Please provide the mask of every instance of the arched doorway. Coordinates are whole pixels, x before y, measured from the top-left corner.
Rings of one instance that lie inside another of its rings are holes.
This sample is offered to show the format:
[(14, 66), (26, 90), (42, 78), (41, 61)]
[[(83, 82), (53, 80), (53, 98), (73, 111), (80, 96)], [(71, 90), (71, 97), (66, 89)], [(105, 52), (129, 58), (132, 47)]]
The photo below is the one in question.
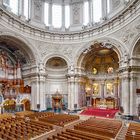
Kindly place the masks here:
[(66, 74), (67, 76), (68, 67), (67, 62), (62, 58), (58, 56), (54, 57), (53, 57), (49, 59), (48, 60), (46, 63), (46, 73), (48, 74), (47, 78), (46, 87), (46, 108), (48, 109), (52, 109), (52, 97), (56, 92), (57, 90), (62, 96), (62, 107), (63, 109), (67, 108), (68, 104), (68, 96), (67, 83), (67, 79)]
[(31, 106), (30, 101), (29, 99), (23, 99), (21, 102), (22, 106), (23, 104), (23, 109), (24, 111), (28, 111), (31, 110)]
[[(90, 98), (90, 105), (95, 107), (110, 108), (119, 108), (120, 104), (120, 99), (119, 88), (120, 82), (118, 74), (119, 62), (119, 58), (118, 54), (114, 51), (115, 46), (112, 45), (112, 44), (101, 42), (95, 42), (95, 43), (85, 50), (83, 52), (79, 58), (78, 63), (77, 65), (83, 69), (86, 75), (85, 80), (85, 96), (91, 97)], [(79, 98), (81, 97), (83, 96), (79, 96)], [(110, 99), (112, 100), (107, 100)]]

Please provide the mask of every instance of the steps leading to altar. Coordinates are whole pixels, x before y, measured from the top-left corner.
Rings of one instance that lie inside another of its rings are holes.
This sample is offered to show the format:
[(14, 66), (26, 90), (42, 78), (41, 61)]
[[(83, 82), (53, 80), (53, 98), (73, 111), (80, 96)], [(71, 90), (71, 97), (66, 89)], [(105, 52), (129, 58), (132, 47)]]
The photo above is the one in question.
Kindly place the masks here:
[(89, 107), (86, 109), (82, 112), (81, 111), (81, 115), (87, 115), (96, 116), (110, 118), (114, 118), (115, 114), (120, 110), (114, 109), (105, 109), (97, 108)]

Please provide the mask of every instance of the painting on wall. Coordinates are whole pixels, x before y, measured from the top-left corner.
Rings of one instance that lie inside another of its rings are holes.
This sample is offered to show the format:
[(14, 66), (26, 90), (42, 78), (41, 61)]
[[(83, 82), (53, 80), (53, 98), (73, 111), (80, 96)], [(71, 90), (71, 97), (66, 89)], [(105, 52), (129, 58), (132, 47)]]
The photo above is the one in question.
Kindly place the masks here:
[(93, 93), (94, 95), (98, 95), (99, 93), (99, 84), (98, 83), (94, 83), (93, 86)]
[(106, 94), (109, 95), (113, 95), (113, 84), (111, 83), (107, 83), (106, 86), (107, 91)]

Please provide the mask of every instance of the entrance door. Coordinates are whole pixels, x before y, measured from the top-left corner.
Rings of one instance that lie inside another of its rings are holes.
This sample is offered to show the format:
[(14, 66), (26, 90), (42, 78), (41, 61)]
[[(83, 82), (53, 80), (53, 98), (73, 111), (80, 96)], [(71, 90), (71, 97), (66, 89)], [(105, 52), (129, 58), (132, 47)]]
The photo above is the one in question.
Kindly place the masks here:
[(29, 111), (30, 109), (30, 101), (28, 99), (24, 99), (20, 102), (23, 104), (24, 111)]

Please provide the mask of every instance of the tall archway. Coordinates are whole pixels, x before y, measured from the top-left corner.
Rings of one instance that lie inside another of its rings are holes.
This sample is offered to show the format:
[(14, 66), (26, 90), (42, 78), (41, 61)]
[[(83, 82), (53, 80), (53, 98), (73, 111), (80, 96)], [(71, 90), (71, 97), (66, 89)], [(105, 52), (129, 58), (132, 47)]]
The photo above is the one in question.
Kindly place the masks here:
[[(2, 102), (7, 99), (17, 99), (15, 100), (19, 103), (21, 101), (17, 101), (21, 98), (18, 97), (21, 95), (21, 89), (24, 89), (25, 77), (26, 73), (23, 69), (28, 66), (28, 69), (30, 69), (29, 64), (33, 64), (33, 62), (35, 59), (34, 54), (29, 46), (22, 41), (15, 37), (6, 35), (2, 35), (0, 38), (0, 86), (2, 89), (0, 93), (3, 97), (3, 101)], [(25, 91), (22, 91), (22, 94), (25, 94)]]
[[(77, 66), (81, 67), (81, 71), (82, 69), (86, 76), (86, 78), (83, 74), (85, 81), (85, 94), (87, 102), (87, 105), (91, 105), (90, 104), (95, 107), (101, 107), (104, 101), (104, 105), (108, 108), (119, 108), (120, 104), (120, 97), (118, 89), (120, 83), (119, 82), (118, 70), (119, 68), (119, 59), (120, 57), (114, 50), (115, 45), (114, 47), (112, 44), (101, 42), (96, 42), (87, 49), (84, 50), (79, 58)], [(99, 99), (99, 103), (98, 101), (95, 101)]]
[(58, 56), (54, 56), (56, 57), (51, 57), (51, 58), (47, 60), (45, 68), (46, 68), (47, 77), (46, 88), (46, 93), (47, 91), (46, 98), (46, 108), (52, 108), (52, 95), (56, 93), (57, 92), (58, 92), (63, 96), (62, 103), (63, 101), (63, 105), (66, 109), (68, 105), (68, 96), (67, 81), (66, 74), (67, 76), (68, 65), (66, 61), (62, 58)]
[(140, 114), (139, 110), (140, 112), (139, 108), (140, 98), (140, 93), (139, 91), (140, 87), (138, 83), (140, 83), (140, 38), (135, 44), (135, 45), (132, 52), (131, 60), (131, 64), (130, 79), (130, 113), (133, 115), (138, 115)]

